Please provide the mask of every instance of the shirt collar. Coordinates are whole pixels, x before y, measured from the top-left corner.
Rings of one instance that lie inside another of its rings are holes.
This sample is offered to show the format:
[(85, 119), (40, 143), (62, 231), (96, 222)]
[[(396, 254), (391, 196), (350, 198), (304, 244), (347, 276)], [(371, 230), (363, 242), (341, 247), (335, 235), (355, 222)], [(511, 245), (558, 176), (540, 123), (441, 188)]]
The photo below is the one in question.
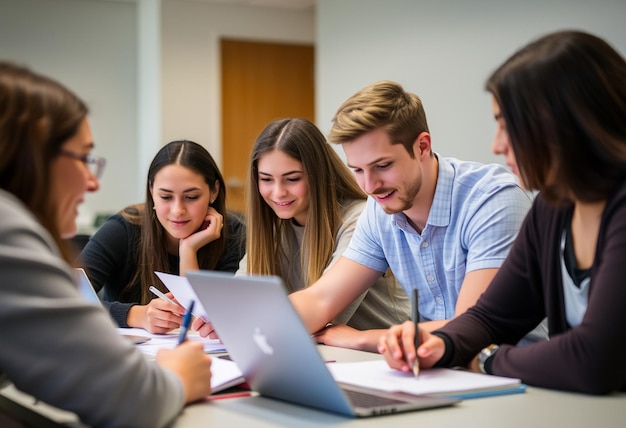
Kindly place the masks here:
[[(427, 221), (426, 225), (445, 227), (450, 224), (452, 194), (455, 172), (453, 166), (444, 158), (436, 154), (438, 161), (438, 175), (435, 193)], [(403, 212), (392, 214), (391, 219), (392, 223), (404, 230), (412, 230), (408, 223), (406, 216)]]

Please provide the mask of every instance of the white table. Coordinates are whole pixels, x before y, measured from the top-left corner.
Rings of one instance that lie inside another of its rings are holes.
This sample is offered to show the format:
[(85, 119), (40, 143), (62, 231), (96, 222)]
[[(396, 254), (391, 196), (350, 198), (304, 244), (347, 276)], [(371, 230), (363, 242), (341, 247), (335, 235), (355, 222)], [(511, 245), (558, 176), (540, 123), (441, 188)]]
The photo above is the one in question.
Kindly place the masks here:
[[(180, 416), (173, 424), (175, 428), (198, 427), (316, 427), (322, 425), (329, 425), (345, 427), (378, 427), (382, 424), (396, 428), (409, 427), (494, 427), (521, 428), (564, 427), (568, 428), (589, 427), (626, 427), (626, 393), (600, 397), (554, 391), (529, 387), (525, 393), (467, 400), (452, 407), (359, 419), (353, 419), (279, 401), (259, 396), (239, 398), (231, 398), (200, 403), (186, 407)], [(319, 349), (325, 359), (341, 362), (360, 361), (382, 358), (381, 355), (319, 345)], [(74, 415), (44, 406), (38, 405), (36, 409), (52, 418), (75, 426), (76, 419)], [(3, 389), (0, 394), (32, 408), (32, 399), (11, 388)]]

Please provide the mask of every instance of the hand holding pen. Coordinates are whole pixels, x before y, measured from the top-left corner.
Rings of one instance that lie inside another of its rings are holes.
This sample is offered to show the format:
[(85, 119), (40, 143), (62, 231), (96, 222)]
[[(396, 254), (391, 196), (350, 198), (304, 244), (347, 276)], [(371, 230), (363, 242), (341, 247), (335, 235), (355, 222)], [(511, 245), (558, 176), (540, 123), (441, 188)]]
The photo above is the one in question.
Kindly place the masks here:
[(412, 302), (412, 319), (400, 325), (395, 325), (389, 328), (381, 337), (378, 344), (378, 350), (384, 357), (390, 367), (405, 372), (412, 372), (415, 377), (421, 368), (430, 368), (442, 358), (445, 352), (445, 344), (439, 336), (434, 335), (419, 325), (419, 316), (417, 292), (414, 292)]
[(159, 334), (164, 334), (176, 328), (180, 327), (186, 309), (179, 304), (174, 299), (163, 293), (154, 287), (149, 290), (160, 298), (154, 299), (146, 305), (136, 305), (132, 306), (128, 313), (127, 322), (129, 326), (144, 328), (152, 333)]
[(195, 301), (192, 300), (183, 319), (178, 340), (179, 345), (183, 343), (186, 339), (189, 328), (191, 324), (192, 318), (192, 313), (194, 306)]
[[(418, 289), (414, 288), (412, 294), (412, 299), (411, 303), (412, 307), (412, 320), (415, 326), (414, 339), (415, 356), (412, 362), (412, 369), (414, 376), (418, 377), (419, 371), (419, 360), (417, 354), (417, 350), (420, 344), (419, 337), (419, 310)], [(411, 363), (411, 361), (408, 362)]]
[(179, 304), (165, 294), (155, 287), (150, 285), (149, 290), (150, 291), (158, 297), (165, 301), (175, 305)]
[(211, 357), (204, 352), (203, 344), (199, 341), (187, 341), (186, 337), (189, 325), (192, 317), (193, 301), (192, 301), (185, 315), (178, 341), (179, 343), (177, 347), (170, 349), (161, 348), (158, 352), (156, 358), (157, 363), (162, 366), (167, 368), (177, 374), (181, 380), (185, 391), (185, 402), (188, 403), (207, 397), (211, 392)]

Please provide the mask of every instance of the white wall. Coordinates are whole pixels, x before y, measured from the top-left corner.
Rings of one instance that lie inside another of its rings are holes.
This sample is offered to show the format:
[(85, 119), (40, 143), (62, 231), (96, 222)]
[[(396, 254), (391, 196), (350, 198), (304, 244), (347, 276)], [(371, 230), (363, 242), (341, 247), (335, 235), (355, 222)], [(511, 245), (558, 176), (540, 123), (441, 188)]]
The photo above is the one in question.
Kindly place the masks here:
[(375, 81), (385, 79), (394, 80), (421, 97), (427, 114), (434, 150), (444, 155), (485, 162), (501, 162), (490, 150), (494, 127), (489, 96), (483, 89), (485, 80), (494, 69), (518, 48), (538, 35), (565, 27), (583, 29), (604, 37), (622, 53), (626, 55), (626, 0), (526, 0), (520, 1), (500, 0), (317, 0), (317, 62), (316, 115), (318, 124), (326, 134), (330, 128), (332, 116), (343, 101), (361, 88)]
[(163, 125), (163, 138), (165, 142), (177, 139), (191, 139), (206, 147), (221, 166), (221, 120), (220, 61), (219, 42), (221, 37), (270, 42), (314, 44), (314, 11), (304, 12), (252, 6), (233, 6), (192, 1), (163, 1), (162, 16)]
[(90, 117), (97, 148), (95, 153), (107, 157), (108, 163), (101, 181), (101, 191), (89, 195), (81, 208), (79, 224), (84, 231), (97, 212), (113, 212), (128, 204), (143, 200), (147, 168), (156, 151), (164, 144), (174, 139), (188, 138), (206, 146), (221, 165), (219, 42), (221, 36), (269, 42), (315, 43), (314, 11), (302, 12), (246, 6), (229, 6), (189, 0), (0, 0), (0, 58), (19, 62), (59, 80), (72, 89), (88, 103), (92, 111)]
[[(160, 0), (127, 0), (138, 4), (138, 20), (136, 24), (138, 28), (138, 72), (136, 77), (137, 83), (137, 109), (138, 121), (136, 172), (135, 188), (131, 185), (126, 191), (130, 195), (136, 188), (136, 196), (132, 202), (144, 201), (146, 189), (146, 179), (150, 163), (155, 154), (162, 145), (161, 70), (161, 4)], [(122, 208), (118, 206), (115, 210)]]
[(206, 146), (221, 163), (219, 40), (221, 36), (271, 42), (316, 43), (316, 119), (321, 129), (327, 133), (334, 110), (348, 97), (367, 84), (380, 79), (393, 79), (420, 95), (426, 107), (435, 150), (445, 155), (487, 162), (500, 160), (489, 152), (494, 128), (487, 94), (482, 90), (486, 76), (518, 47), (541, 33), (565, 27), (586, 29), (608, 39), (620, 51), (626, 54), (626, 0), (543, 0), (319, 0), (316, 12), (300, 12), (248, 6), (230, 6), (193, 0), (0, 0), (0, 58), (24, 63), (67, 84), (89, 103), (97, 152), (109, 160), (100, 191), (89, 196), (80, 213), (83, 220), (98, 211), (110, 212), (142, 199), (147, 166), (158, 148), (168, 141), (181, 138), (193, 139)]
[(109, 162), (101, 181), (101, 191), (86, 196), (86, 201), (81, 210), (81, 223), (89, 223), (93, 214), (99, 211), (111, 211), (136, 200), (135, 184), (138, 179), (136, 174), (137, 152), (137, 8), (134, 2), (123, 2), (68, 0), (0, 0), (0, 58), (17, 62), (57, 79), (75, 91), (91, 108), (90, 118), (96, 146), (94, 153), (106, 157)]

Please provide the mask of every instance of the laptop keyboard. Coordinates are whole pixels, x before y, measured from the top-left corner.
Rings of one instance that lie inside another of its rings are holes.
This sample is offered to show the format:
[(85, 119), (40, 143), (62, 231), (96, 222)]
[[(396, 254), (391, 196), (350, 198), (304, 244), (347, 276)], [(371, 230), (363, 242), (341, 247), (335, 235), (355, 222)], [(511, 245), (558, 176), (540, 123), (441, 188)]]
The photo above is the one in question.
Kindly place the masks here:
[(398, 404), (403, 404), (407, 402), (396, 399), (366, 393), (347, 389), (343, 389), (344, 394), (345, 393), (352, 404), (357, 407), (367, 408), (384, 406)]

